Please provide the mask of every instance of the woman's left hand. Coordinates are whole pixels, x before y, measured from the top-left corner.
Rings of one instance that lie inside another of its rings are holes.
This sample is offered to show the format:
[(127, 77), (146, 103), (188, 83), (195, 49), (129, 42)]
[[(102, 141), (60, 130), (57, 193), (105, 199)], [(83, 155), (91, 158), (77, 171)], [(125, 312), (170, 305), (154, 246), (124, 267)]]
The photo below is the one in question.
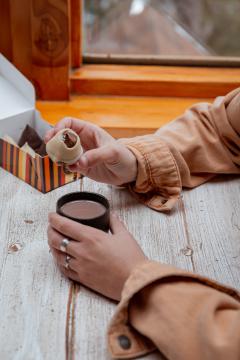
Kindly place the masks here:
[[(108, 297), (116, 300), (120, 300), (123, 287), (126, 280), (135, 266), (147, 259), (136, 241), (116, 215), (111, 215), (110, 224), (112, 235), (94, 228), (86, 226), (61, 216), (55, 213), (49, 214), (48, 241), (54, 257), (61, 270), (67, 277), (80, 283)], [(66, 253), (60, 251), (61, 242), (65, 237), (70, 241), (66, 249)], [(65, 268), (67, 255), (71, 257), (69, 261), (69, 268)]]

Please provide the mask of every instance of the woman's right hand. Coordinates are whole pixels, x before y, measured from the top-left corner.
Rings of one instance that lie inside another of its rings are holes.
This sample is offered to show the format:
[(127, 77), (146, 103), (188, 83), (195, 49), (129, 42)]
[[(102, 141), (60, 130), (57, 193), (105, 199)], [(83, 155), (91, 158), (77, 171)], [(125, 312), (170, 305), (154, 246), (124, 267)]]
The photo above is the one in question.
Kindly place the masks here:
[(84, 152), (83, 154), (76, 164), (69, 166), (69, 169), (74, 172), (79, 172), (88, 177), (96, 181), (114, 185), (120, 185), (132, 182), (136, 180), (137, 172), (137, 160), (133, 153), (126, 147), (115, 139), (109, 134), (106, 131), (95, 125), (78, 119), (70, 118), (64, 118), (52, 129), (48, 131), (45, 137), (46, 144), (59, 130), (66, 128), (70, 128), (76, 132), (79, 136)]

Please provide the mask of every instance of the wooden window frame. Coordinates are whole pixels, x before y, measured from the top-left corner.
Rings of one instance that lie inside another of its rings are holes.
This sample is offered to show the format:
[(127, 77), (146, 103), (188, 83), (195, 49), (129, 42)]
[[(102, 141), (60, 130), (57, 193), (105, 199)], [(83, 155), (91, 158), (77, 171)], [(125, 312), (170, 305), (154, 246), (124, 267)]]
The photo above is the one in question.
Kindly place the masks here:
[(197, 59), (149, 56), (144, 58), (137, 57), (117, 56), (106, 57), (83, 54), (82, 39), (82, 32), (83, 0), (77, 0), (40, 0), (30, 0), (12, 1), (0, 0), (0, 22), (1, 26), (0, 51), (34, 84), (38, 99), (52, 101), (38, 101), (36, 105), (45, 119), (54, 124), (62, 117), (67, 116), (79, 117), (103, 127), (115, 137), (122, 137), (140, 135), (150, 133), (176, 117), (188, 107), (197, 102), (202, 101), (211, 102), (214, 97), (225, 94), (235, 88), (240, 86), (240, 59), (231, 58), (219, 59), (214, 58)]
[[(167, 96), (190, 97), (214, 97), (228, 92), (235, 88), (240, 86), (240, 58), (234, 57), (194, 57), (190, 59), (189, 57), (147, 56), (143, 57), (139, 56), (111, 56), (88, 54), (83, 54), (82, 38), (83, 0), (71, 0), (72, 14), (75, 14), (72, 18), (71, 48), (75, 55), (72, 55), (72, 70), (70, 76), (70, 84), (71, 92), (86, 95), (109, 95), (142, 96)], [(75, 29), (81, 29), (76, 41)], [(77, 15), (73, 8), (78, 9)], [(79, 55), (76, 61), (76, 53)], [(76, 48), (82, 50), (77, 52)]]
[(151, 56), (142, 58), (137, 56), (112, 56), (108, 57), (89, 54), (83, 54), (82, 37), (83, 0), (67, 0), (59, 2), (58, 0), (31, 0), (11, 1), (0, 0), (0, 15), (1, 33), (5, 35), (0, 38), (0, 51), (26, 76), (34, 83), (38, 98), (44, 100), (69, 100), (72, 93), (88, 95), (150, 96), (195, 97), (208, 97), (212, 98), (240, 86), (240, 58), (209, 58), (157, 57)]
[(219, 95), (223, 95), (235, 88), (240, 86), (240, 59), (230, 58), (219, 59), (213, 58), (196, 59), (169, 57), (154, 57), (150, 56), (143, 59), (139, 57), (114, 56), (108, 57), (83, 54), (81, 21), (83, 14), (82, 0), (69, 0), (70, 10), (70, 51), (69, 66), (70, 102), (37, 102), (37, 107), (46, 119), (53, 125), (62, 117), (69, 116), (84, 119), (102, 127), (115, 137), (129, 137), (151, 133), (175, 118), (189, 107), (198, 102), (212, 102), (213, 98)]

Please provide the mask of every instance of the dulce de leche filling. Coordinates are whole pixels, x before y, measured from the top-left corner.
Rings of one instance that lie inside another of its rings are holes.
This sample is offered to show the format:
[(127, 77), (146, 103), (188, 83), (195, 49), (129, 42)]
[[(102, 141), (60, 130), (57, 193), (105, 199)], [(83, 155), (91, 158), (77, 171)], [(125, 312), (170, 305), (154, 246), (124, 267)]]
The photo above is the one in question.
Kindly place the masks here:
[(94, 201), (88, 200), (74, 200), (76, 201), (71, 201), (61, 206), (61, 210), (64, 215), (77, 219), (92, 219), (98, 217), (102, 215), (106, 212), (106, 210), (105, 206), (100, 203)]

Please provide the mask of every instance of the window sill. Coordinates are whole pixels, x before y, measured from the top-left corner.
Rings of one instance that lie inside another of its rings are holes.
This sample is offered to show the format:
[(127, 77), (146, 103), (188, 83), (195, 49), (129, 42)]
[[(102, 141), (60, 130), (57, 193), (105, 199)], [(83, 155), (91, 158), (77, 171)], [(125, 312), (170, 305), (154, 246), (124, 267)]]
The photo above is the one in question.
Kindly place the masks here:
[(215, 97), (219, 95), (223, 95), (232, 90), (240, 86), (240, 68), (220, 68), (194, 67), (160, 66), (96, 65), (84, 65), (71, 73), (70, 80), (71, 89), (73, 93), (85, 95), (103, 95), (136, 96), (152, 96), (189, 97)]
[(129, 137), (151, 133), (183, 113), (189, 106), (202, 101), (212, 102), (212, 99), (186, 98), (165, 98), (143, 97), (124, 97), (102, 96), (75, 96), (69, 101), (60, 102), (38, 101), (37, 108), (41, 113), (43, 117), (53, 125), (57, 123), (62, 117), (69, 116), (84, 119), (100, 126), (107, 130), (113, 136), (117, 138), (122, 137)]

